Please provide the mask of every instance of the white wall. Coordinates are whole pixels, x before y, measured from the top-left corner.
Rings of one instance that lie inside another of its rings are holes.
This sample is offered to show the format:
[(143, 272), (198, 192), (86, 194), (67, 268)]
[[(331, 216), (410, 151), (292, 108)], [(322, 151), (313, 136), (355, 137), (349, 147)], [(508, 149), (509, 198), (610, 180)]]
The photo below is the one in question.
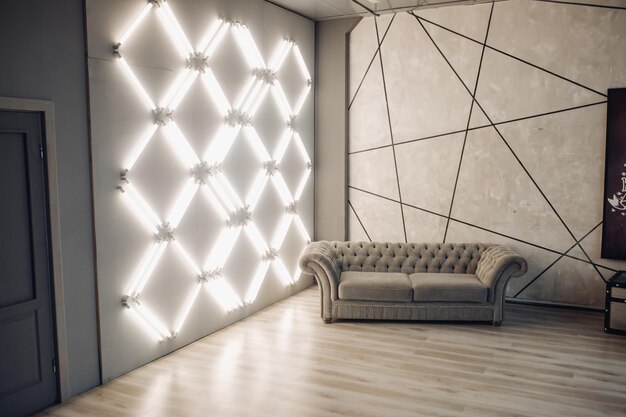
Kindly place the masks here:
[(623, 3), (597, 1), (597, 6), (521, 0), (423, 10), (416, 13), (363, 19), (350, 35), (350, 67), (349, 212), (350, 239), (408, 241), (482, 241), (509, 244), (529, 260), (529, 274), (510, 283), (508, 295), (520, 299), (603, 308), (605, 280), (626, 263), (600, 259), (607, 88), (626, 86), (626, 10)]
[[(121, 185), (131, 192), (119, 176), (145, 130), (154, 125), (153, 115), (131, 83), (114, 56), (112, 48), (148, 2), (143, 0), (87, 1), (87, 17), (94, 170), (94, 183), (103, 377), (106, 381), (245, 317), (312, 284), (305, 276), (291, 287), (282, 282), (277, 261), (272, 263), (252, 304), (227, 313), (221, 305), (226, 295), (214, 289), (212, 280), (199, 292), (186, 320), (175, 338), (157, 342), (132, 315), (133, 310), (122, 307), (122, 297), (135, 277), (142, 260), (156, 243), (153, 233), (141, 224), (116, 187)], [(243, 231), (230, 251), (221, 256), (213, 256), (214, 250), (228, 246), (222, 233), (239, 229), (228, 228), (207, 196), (198, 191), (194, 196), (174, 232), (175, 241), (180, 243), (192, 261), (186, 260), (171, 242), (167, 246), (143, 290), (138, 295), (142, 308), (149, 309), (169, 332), (173, 331), (197, 283), (197, 274), (190, 265), (195, 263), (199, 269), (210, 271), (217, 265), (223, 266), (221, 283), (228, 282), (238, 300), (245, 300), (262, 260), (253, 240)], [(246, 24), (263, 59), (268, 62), (285, 37), (291, 39), (299, 46), (310, 75), (314, 68), (314, 23), (263, 1), (215, 1), (172, 0), (168, 3), (194, 49), (211, 26), (220, 17)], [(190, 164), (180, 160), (180, 146), (172, 146), (173, 136), (160, 126), (126, 177), (151, 207), (160, 222), (170, 219), (175, 202), (190, 179)], [(148, 94), (156, 103), (163, 97), (185, 65), (160, 21), (155, 6), (119, 50)], [(217, 156), (215, 149), (202, 156), (211, 144), (225, 142), (224, 136), (215, 136), (224, 123), (224, 117), (201, 81), (197, 78), (172, 116), (193, 152), (203, 161)], [(252, 73), (231, 28), (207, 62), (232, 107)], [(243, 203), (248, 203), (255, 179), (264, 168), (248, 136), (239, 133), (222, 163), (222, 171)], [(285, 204), (273, 183), (269, 181), (250, 217), (265, 243), (270, 245), (285, 214)], [(272, 94), (268, 94), (251, 121), (269, 155), (275, 159), (280, 140), (287, 127)], [(306, 161), (294, 138), (290, 139), (279, 169), (292, 197), (307, 170)], [(307, 84), (293, 51), (289, 53), (277, 76), (292, 107)], [(306, 242), (294, 219), (278, 252), (289, 274), (295, 277), (298, 257)], [(310, 92), (296, 120), (296, 127), (309, 158), (313, 159), (313, 96)], [(309, 236), (313, 231), (313, 178), (311, 174), (297, 205), (298, 216)], [(207, 257), (215, 262), (203, 267)], [(232, 210), (221, 200), (226, 211)]]
[(316, 184), (323, 184), (315, 188), (315, 240), (346, 240), (347, 236), (346, 220), (347, 192), (347, 139), (348, 129), (346, 117), (347, 109), (347, 54), (348, 50), (347, 35), (362, 18), (351, 18), (316, 22), (316, 73), (324, 75), (317, 78), (315, 110)]

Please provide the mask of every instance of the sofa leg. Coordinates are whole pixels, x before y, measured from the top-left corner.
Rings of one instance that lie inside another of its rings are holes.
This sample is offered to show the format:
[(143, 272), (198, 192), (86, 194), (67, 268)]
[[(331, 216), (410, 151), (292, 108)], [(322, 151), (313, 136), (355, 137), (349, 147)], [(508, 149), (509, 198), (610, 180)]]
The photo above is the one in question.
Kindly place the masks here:
[(332, 318), (323, 318), (324, 325), (325, 324), (330, 324), (332, 322)]
[(502, 320), (497, 320), (499, 321), (494, 321), (492, 322), (493, 326), (498, 327), (500, 327), (502, 324)]

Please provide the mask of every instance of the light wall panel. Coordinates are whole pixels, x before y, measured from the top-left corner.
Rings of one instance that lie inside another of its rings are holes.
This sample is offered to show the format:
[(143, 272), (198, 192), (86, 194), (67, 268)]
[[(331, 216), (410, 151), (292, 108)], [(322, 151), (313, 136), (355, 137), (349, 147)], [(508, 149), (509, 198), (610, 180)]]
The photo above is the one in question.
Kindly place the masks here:
[[(513, 247), (529, 260), (529, 274), (509, 285), (508, 296), (516, 299), (604, 308), (604, 282), (616, 270), (626, 268), (626, 263), (600, 258), (600, 245), (607, 88), (625, 87), (626, 8), (622, 1), (572, 2), (513, 0), (484, 4), (455, 6), (395, 14), (392, 19), (363, 18), (350, 37), (349, 178), (349, 236), (353, 239), (428, 241), (477, 241), (503, 243)], [(373, 120), (379, 121), (377, 129), (369, 128)]]
[(314, 23), (262, 1), (199, 2), (190, 0), (154, 1), (91, 1), (87, 2), (94, 191), (103, 377), (106, 381), (243, 318), (312, 284), (308, 278), (301, 278), (296, 261), (313, 233), (313, 113)]

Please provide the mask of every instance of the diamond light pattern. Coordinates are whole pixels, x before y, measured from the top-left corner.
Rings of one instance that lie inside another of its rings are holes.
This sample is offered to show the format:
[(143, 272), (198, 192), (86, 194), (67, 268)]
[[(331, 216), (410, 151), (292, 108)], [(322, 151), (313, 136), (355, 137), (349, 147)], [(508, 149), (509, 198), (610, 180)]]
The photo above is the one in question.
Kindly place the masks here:
[[(128, 206), (153, 237), (154, 241), (131, 278), (122, 300), (123, 305), (136, 316), (147, 332), (159, 341), (176, 337), (183, 327), (187, 317), (204, 287), (225, 311), (231, 311), (254, 302), (272, 263), (284, 285), (292, 285), (298, 280), (301, 270), (290, 274), (278, 255), (290, 227), (294, 224), (306, 243), (310, 241), (310, 236), (297, 212), (298, 203), (311, 172), (311, 162), (296, 126), (297, 118), (311, 90), (312, 82), (301, 52), (293, 40), (284, 39), (266, 64), (248, 28), (243, 23), (220, 19), (210, 25), (207, 33), (194, 50), (166, 0), (150, 0), (114, 47), (120, 67), (155, 120), (137, 140), (137, 145), (123, 168), (119, 189)], [(123, 46), (146, 16), (152, 12), (156, 13), (173, 45), (186, 63), (162, 99), (157, 101), (149, 95), (123, 56)], [(160, 218), (130, 180), (133, 167), (159, 129), (163, 130), (175, 156), (189, 171), (189, 178), (178, 195), (173, 196), (172, 208), (165, 218)], [(185, 261), (196, 280), (172, 328), (168, 328), (158, 316), (141, 302), (141, 295), (168, 245), (172, 245)], [(224, 122), (207, 145), (203, 155), (197, 155), (176, 122), (176, 109), (192, 86), (198, 79), (218, 110)], [(204, 262), (194, 259), (176, 238), (176, 229), (197, 193), (208, 200), (215, 213), (223, 222), (223, 227)], [(232, 32), (250, 70), (250, 76), (234, 103), (229, 102), (208, 63), (228, 30)], [(241, 137), (256, 155), (262, 167), (243, 199), (224, 175), (222, 164), (235, 140)], [(258, 266), (243, 297), (235, 292), (222, 272), (236, 241), (243, 236), (250, 240), (258, 255)], [(253, 125), (253, 117), (268, 96), (269, 91), (278, 106), (284, 125), (284, 132), (277, 147), (271, 155)], [(258, 201), (270, 182), (280, 196), (284, 211), (270, 242), (266, 242), (251, 217)], [(277, 75), (285, 59), (290, 53), (294, 55), (305, 81), (297, 102), (292, 105), (286, 97)], [(280, 169), (287, 148), (292, 141), (297, 146), (302, 160), (303, 174), (293, 195), (287, 186)]]

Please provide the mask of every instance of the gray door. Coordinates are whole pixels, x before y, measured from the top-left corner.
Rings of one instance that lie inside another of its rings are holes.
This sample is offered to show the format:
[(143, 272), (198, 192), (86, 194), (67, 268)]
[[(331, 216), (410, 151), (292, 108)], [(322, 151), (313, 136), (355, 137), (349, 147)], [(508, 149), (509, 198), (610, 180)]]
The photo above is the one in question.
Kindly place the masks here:
[(0, 111), (0, 415), (4, 417), (23, 416), (48, 406), (56, 401), (57, 380), (54, 371), (54, 335), (52, 314), (49, 245), (47, 221), (47, 204), (42, 145), (44, 132), (42, 114), (34, 112)]

